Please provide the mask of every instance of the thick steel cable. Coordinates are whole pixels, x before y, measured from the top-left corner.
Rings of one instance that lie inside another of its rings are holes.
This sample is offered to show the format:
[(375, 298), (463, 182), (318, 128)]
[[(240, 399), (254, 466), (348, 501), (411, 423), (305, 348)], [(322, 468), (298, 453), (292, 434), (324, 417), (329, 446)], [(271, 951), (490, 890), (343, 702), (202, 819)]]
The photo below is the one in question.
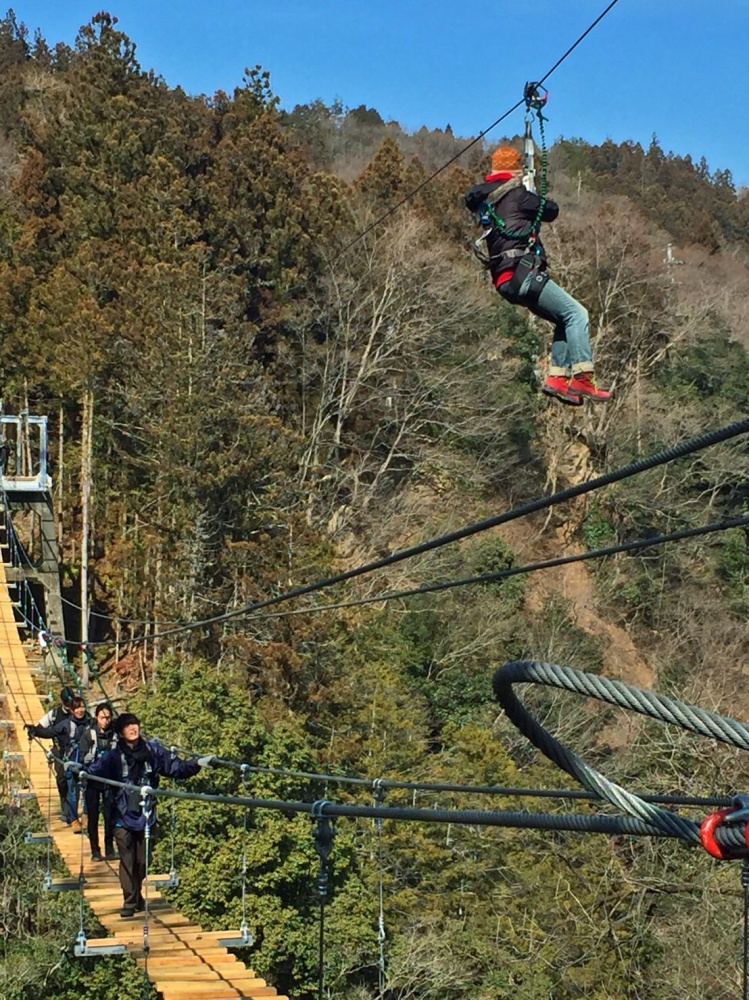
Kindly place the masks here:
[[(622, 811), (658, 827), (665, 835), (678, 837), (690, 843), (700, 843), (699, 824), (663, 809), (609, 780), (558, 741), (535, 719), (515, 695), (513, 685), (519, 683), (535, 683), (559, 688), (609, 703), (745, 750), (749, 749), (749, 730), (738, 721), (650, 691), (644, 691), (621, 681), (612, 680), (572, 668), (534, 661), (510, 661), (495, 671), (493, 683), (495, 695), (508, 717), (522, 733), (550, 759), (584, 786)], [(731, 840), (737, 846), (745, 847), (742, 833)]]
[[(580, 562), (635, 552), (675, 541), (679, 541), (749, 525), (749, 515), (737, 515), (699, 527), (683, 529), (664, 535), (635, 540), (571, 555), (453, 580), (438, 581), (399, 591), (386, 591), (375, 595), (327, 604), (255, 614), (248, 612), (245, 622), (262, 621), (270, 619), (346, 609), (444, 591), (460, 587), (498, 582), (513, 577)], [(116, 619), (99, 613), (98, 617), (111, 621)], [(90, 669), (95, 671), (95, 663), (90, 656)], [(162, 623), (179, 627), (181, 622)]]
[(319, 605), (247, 616), (246, 622), (344, 609), (427, 594), (445, 591), (459, 587), (497, 582), (513, 577), (580, 562), (622, 554), (635, 552), (674, 541), (680, 541), (734, 528), (749, 525), (749, 515), (740, 515), (699, 527), (684, 529), (664, 535), (659, 535), (575, 554), (470, 577), (424, 584), (407, 590), (386, 592), (376, 595), (325, 605)]
[[(296, 587), (277, 595), (210, 618), (190, 622), (175, 628), (127, 640), (132, 645), (168, 637), (179, 633), (220, 623), (321, 590), (455, 542), (487, 530), (632, 477), (643, 472), (729, 440), (749, 431), (749, 417), (731, 424), (708, 432), (670, 447), (647, 458), (638, 459), (624, 466), (585, 482), (537, 499), (505, 512), (407, 548), (382, 558), (314, 582)], [(108, 641), (87, 644), (92, 647), (113, 645)]]
[[(631, 815), (614, 816), (601, 814), (555, 814), (509, 811), (456, 810), (432, 808), (348, 805), (325, 801), (321, 811), (320, 803), (264, 799), (148, 787), (148, 792), (154, 796), (228, 805), (244, 809), (253, 808), (315, 816), (351, 817), (432, 823), (562, 831), (581, 833), (602, 833), (610, 836), (618, 835), (682, 837), (677, 828), (667, 830), (656, 824)], [(715, 840), (721, 847), (732, 848), (745, 845), (743, 834), (735, 827), (720, 826), (715, 832)], [(147, 786), (138, 786), (89, 774), (89, 781), (132, 791), (142, 791)]]

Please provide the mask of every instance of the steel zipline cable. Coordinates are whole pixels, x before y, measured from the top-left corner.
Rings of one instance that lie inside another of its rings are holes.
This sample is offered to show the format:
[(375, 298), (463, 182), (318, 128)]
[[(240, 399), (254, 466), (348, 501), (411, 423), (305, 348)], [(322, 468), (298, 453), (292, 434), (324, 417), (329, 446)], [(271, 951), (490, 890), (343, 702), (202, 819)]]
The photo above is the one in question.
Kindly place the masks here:
[[(519, 518), (548, 508), (632, 477), (646, 471), (698, 452), (706, 448), (749, 432), (749, 417), (732, 424), (710, 431), (659, 452), (647, 458), (638, 459), (624, 466), (577, 485), (537, 499), (505, 512), (431, 539), (346, 571), (289, 590), (282, 593), (215, 616), (182, 624), (173, 628), (130, 639), (127, 643), (134, 645), (225, 622), (322, 590), (464, 539)], [(111, 641), (100, 641), (87, 644), (91, 647), (112, 646)]]
[[(525, 98), (522, 98), (468, 143), (457, 153), (420, 183), (411, 191), (364, 229), (353, 239), (346, 244), (333, 258), (333, 263), (346, 253), (369, 233), (380, 226), (383, 222), (416, 196), (421, 190), (484, 138), (491, 131), (525, 103)], [(619, 0), (612, 0), (601, 13), (538, 81), (537, 85), (543, 84), (594, 29), (617, 3)]]
[[(428, 184), (461, 157), (511, 114), (526, 102), (523, 97), (490, 125), (482, 131), (456, 154), (435, 171), (395, 205), (359, 234), (338, 253), (337, 257), (341, 256), (360, 240), (411, 199)], [(575, 41), (537, 82), (539, 86), (544, 83), (595, 28), (619, 1), (612, 0), (607, 6)], [(118, 618), (121, 622), (132, 624), (153, 624), (161, 626), (172, 627), (177, 630), (199, 626), (178, 622), (153, 622), (130, 618)], [(161, 633), (153, 636), (124, 640), (129, 643), (145, 642), (172, 633)], [(111, 621), (113, 617), (90, 611), (91, 616)], [(63, 603), (77, 610), (82, 610), (77, 604), (63, 597)], [(205, 623), (211, 623), (220, 619), (207, 619)], [(98, 643), (95, 645), (109, 645), (109, 643)], [(26, 562), (31, 567), (27, 555)]]
[[(454, 580), (440, 581), (401, 591), (390, 591), (377, 595), (332, 604), (312, 606), (257, 615), (257, 619), (271, 618), (344, 609), (444, 591), (464, 586), (485, 584), (497, 582), (513, 577), (570, 564), (653, 548), (669, 542), (684, 540), (734, 528), (749, 526), (749, 515), (740, 515), (700, 527), (685, 529), (665, 535), (659, 535), (563, 557)], [(255, 621), (255, 616), (249, 615), (247, 621)]]
[[(658, 535), (575, 554), (469, 577), (424, 584), (414, 588), (397, 591), (389, 591), (363, 598), (357, 598), (330, 604), (310, 605), (304, 607), (254, 615), (248, 611), (246, 622), (346, 609), (444, 591), (464, 586), (494, 583), (513, 577), (579, 562), (603, 558), (618, 554), (632, 553), (674, 541), (679, 541), (740, 527), (749, 526), (749, 515), (738, 515), (699, 527), (684, 529), (664, 535)], [(99, 618), (112, 621), (113, 617), (99, 614)], [(182, 623), (173, 622), (168, 624), (178, 628)], [(74, 609), (82, 610), (73, 604)]]

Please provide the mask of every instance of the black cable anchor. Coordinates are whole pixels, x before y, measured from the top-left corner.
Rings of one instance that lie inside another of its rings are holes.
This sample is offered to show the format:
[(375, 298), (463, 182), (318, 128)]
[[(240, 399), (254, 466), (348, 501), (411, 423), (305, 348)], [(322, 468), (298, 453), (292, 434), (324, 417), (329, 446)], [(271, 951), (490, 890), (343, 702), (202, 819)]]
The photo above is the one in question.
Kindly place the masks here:
[(324, 815), (325, 806), (334, 804), (329, 800), (318, 800), (312, 804), (311, 813), (312, 818), (317, 820), (313, 835), (315, 848), (320, 859), (317, 883), (318, 896), (320, 903), (319, 944), (318, 973), (319, 971), (318, 992), (319, 1000), (323, 1000), (324, 992), (324, 938), (325, 924), (324, 920), (325, 904), (328, 897), (329, 883), (328, 860), (330, 856), (336, 831), (330, 819)]

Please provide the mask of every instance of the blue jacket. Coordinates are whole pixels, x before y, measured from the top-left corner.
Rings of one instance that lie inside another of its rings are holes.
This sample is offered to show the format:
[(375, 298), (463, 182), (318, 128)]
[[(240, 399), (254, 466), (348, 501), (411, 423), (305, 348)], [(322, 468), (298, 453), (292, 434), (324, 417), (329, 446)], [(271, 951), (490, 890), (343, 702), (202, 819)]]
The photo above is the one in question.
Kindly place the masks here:
[[(128, 760), (127, 744), (120, 739), (113, 748), (107, 751), (85, 769), (88, 774), (138, 786), (149, 785), (154, 788), (158, 787), (160, 775), (181, 780), (199, 773), (200, 767), (196, 759), (184, 761), (156, 742), (139, 740), (147, 749), (146, 760), (140, 761)], [(114, 824), (133, 831), (145, 830), (146, 820), (141, 808), (139, 792), (114, 788), (113, 816)], [(150, 817), (149, 826), (154, 825), (156, 812), (155, 805)]]

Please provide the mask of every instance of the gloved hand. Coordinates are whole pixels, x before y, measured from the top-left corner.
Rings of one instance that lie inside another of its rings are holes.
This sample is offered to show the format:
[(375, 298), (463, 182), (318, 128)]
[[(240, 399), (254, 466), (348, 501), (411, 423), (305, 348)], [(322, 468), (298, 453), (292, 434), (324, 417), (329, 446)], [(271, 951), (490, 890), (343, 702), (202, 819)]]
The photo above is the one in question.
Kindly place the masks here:
[(32, 724), (26, 724), (25, 727), (27, 735), (30, 738), (36, 737), (37, 733), (37, 729), (36, 725)]
[(201, 768), (205, 767), (209, 767), (213, 765), (217, 758), (215, 754), (209, 754), (197, 758), (197, 762)]
[(79, 762), (73, 761), (67, 761), (65, 765), (66, 770), (77, 774), (83, 770), (83, 766)]

